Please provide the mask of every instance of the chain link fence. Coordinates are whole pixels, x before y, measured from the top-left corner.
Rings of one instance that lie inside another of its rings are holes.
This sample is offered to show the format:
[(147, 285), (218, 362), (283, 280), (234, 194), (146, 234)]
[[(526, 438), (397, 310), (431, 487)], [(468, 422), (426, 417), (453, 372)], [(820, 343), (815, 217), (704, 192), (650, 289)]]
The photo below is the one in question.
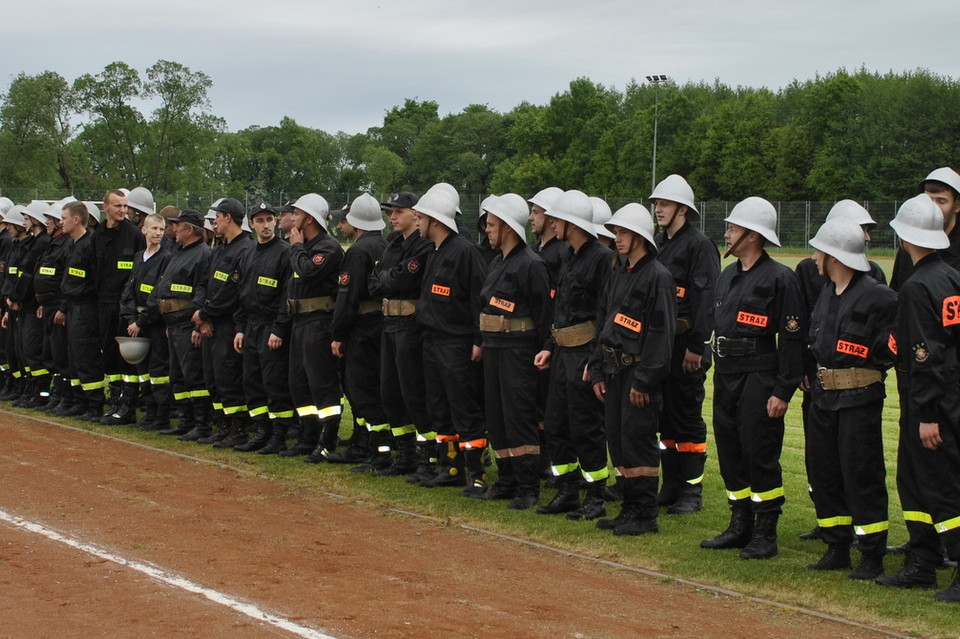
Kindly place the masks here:
[[(798, 201), (772, 202), (779, 212), (778, 233), (784, 250), (804, 253), (811, 251), (807, 243), (816, 233), (834, 202)], [(169, 204), (182, 209), (191, 208), (203, 211), (214, 201), (222, 197), (234, 197), (243, 202), (248, 209), (263, 199), (276, 206), (296, 199), (300, 194), (282, 193), (258, 193), (250, 192), (230, 193), (212, 192), (177, 192), (169, 194), (155, 194), (157, 210)], [(877, 226), (871, 230), (872, 248), (896, 249), (896, 237), (887, 223), (894, 217), (901, 202), (897, 201), (860, 202), (877, 222)], [(719, 246), (723, 246), (724, 220), (737, 202), (731, 201), (699, 201), (698, 206), (700, 213), (699, 228)], [(0, 189), (0, 196), (8, 197), (16, 203), (27, 203), (33, 199), (58, 200), (67, 194), (40, 188)], [(460, 204), (464, 222), (470, 230), (477, 229), (480, 205), (486, 194), (462, 194)], [(328, 202), (332, 211), (347, 205), (360, 193), (338, 192), (321, 193)], [(103, 196), (103, 191), (77, 191), (71, 194), (78, 199), (100, 202)], [(605, 197), (613, 212), (633, 199), (629, 198)], [(381, 201), (387, 201), (389, 193), (372, 193)]]

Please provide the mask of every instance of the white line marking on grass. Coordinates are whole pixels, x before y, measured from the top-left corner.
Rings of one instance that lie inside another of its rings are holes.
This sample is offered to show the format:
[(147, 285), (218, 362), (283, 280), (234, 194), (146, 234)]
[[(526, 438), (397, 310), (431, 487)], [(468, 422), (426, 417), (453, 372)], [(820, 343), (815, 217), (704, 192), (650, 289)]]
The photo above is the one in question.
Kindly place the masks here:
[(258, 621), (266, 623), (306, 639), (336, 639), (332, 636), (266, 612), (254, 605), (246, 603), (228, 595), (199, 585), (186, 578), (147, 564), (120, 556), (98, 547), (66, 536), (43, 525), (25, 520), (0, 509), (0, 519), (16, 527), (64, 544), (86, 553), (140, 572), (155, 580), (176, 588), (199, 595)]

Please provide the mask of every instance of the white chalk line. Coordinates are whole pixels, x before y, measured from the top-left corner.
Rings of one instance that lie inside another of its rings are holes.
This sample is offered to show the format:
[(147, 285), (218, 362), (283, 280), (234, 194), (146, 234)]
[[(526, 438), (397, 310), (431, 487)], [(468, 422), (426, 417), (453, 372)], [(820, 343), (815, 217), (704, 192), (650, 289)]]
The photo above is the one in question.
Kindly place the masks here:
[(257, 621), (266, 623), (306, 639), (337, 639), (332, 636), (264, 611), (254, 605), (243, 602), (224, 593), (204, 587), (184, 577), (166, 571), (151, 565), (123, 557), (91, 544), (71, 538), (57, 531), (37, 523), (25, 520), (0, 509), (0, 520), (18, 528), (40, 535), (86, 553), (137, 571), (153, 579), (178, 589), (202, 596)]

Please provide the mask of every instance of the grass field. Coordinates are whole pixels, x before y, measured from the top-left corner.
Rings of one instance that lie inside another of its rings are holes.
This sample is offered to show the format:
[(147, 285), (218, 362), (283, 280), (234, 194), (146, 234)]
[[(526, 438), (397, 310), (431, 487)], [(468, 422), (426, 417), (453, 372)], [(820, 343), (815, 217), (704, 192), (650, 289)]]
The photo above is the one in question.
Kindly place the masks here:
[[(704, 494), (706, 507), (701, 513), (682, 517), (661, 515), (660, 534), (621, 539), (595, 528), (593, 522), (570, 522), (563, 518), (507, 510), (502, 502), (487, 502), (461, 498), (451, 489), (428, 490), (412, 487), (401, 478), (380, 478), (348, 472), (344, 466), (303, 464), (300, 460), (225, 452), (125, 428), (83, 427), (247, 468), (278, 478), (297, 492), (331, 492), (342, 494), (372, 508), (391, 507), (433, 515), (457, 524), (467, 524), (534, 540), (591, 556), (611, 559), (789, 604), (810, 608), (870, 624), (888, 627), (912, 636), (955, 637), (960, 633), (960, 607), (934, 602), (929, 591), (903, 591), (847, 580), (845, 572), (814, 573), (804, 568), (819, 558), (825, 547), (819, 542), (801, 542), (796, 536), (815, 525), (815, 516), (807, 492), (803, 460), (803, 442), (799, 394), (791, 403), (786, 419), (786, 433), (782, 458), (787, 503), (780, 524), (780, 557), (767, 561), (744, 561), (737, 558), (736, 551), (707, 551), (699, 548), (699, 542), (725, 529), (729, 515), (710, 436)], [(890, 499), (890, 543), (899, 543), (907, 539), (894, 483), (899, 408), (893, 376), (887, 380), (888, 395), (883, 416), (884, 441)], [(712, 384), (709, 380), (704, 411), (708, 425), (711, 419)], [(889, 574), (899, 569), (902, 559), (888, 556), (885, 567)], [(874, 258), (890, 273), (893, 258)], [(940, 572), (940, 583), (943, 588), (953, 574)], [(793, 267), (800, 257), (777, 258)], [(349, 435), (349, 417), (345, 415), (343, 430)], [(553, 494), (546, 490), (540, 500), (545, 503)]]

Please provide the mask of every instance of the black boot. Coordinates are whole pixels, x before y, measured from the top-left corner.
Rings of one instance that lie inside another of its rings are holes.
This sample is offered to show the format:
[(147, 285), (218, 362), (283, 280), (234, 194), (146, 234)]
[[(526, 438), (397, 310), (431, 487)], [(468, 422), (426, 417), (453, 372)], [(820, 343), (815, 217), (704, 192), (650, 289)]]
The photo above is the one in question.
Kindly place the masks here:
[(320, 433), (319, 430), (319, 420), (314, 416), (301, 418), (300, 436), (294, 447), (279, 452), (279, 456), (288, 457), (306, 455), (312, 452), (316, 447), (319, 442)]
[(920, 588), (925, 589), (934, 589), (937, 585), (937, 577), (935, 567), (923, 565), (915, 555), (908, 551), (903, 566), (899, 572), (894, 575), (879, 575), (874, 582), (880, 585), (906, 589)]
[(276, 420), (270, 420), (267, 415), (258, 415), (254, 420), (257, 430), (253, 437), (243, 443), (235, 445), (233, 449), (243, 452), (250, 452), (257, 451), (264, 447), (271, 439), (273, 429), (271, 423)]
[(65, 413), (69, 411), (77, 404), (80, 391), (79, 388), (71, 384), (69, 380), (65, 380), (61, 392), (61, 398), (59, 403), (48, 411), (51, 415), (58, 416), (65, 416)]
[(227, 418), (229, 425), (227, 437), (212, 444), (213, 448), (226, 448), (231, 449), (237, 446), (241, 446), (247, 442), (249, 435), (248, 431), (249, 423), (249, 416), (244, 412), (238, 412), (231, 415)]
[(605, 506), (604, 496), (606, 480), (600, 480), (588, 484), (582, 504), (577, 508), (567, 513), (567, 519), (572, 520), (591, 520), (605, 517), (607, 513)]
[(11, 406), (20, 408), (24, 406), (24, 403), (30, 400), (33, 396), (35, 392), (35, 383), (32, 377), (25, 377), (21, 387), (21, 391), (19, 395), (12, 400)]
[(674, 448), (661, 448), (660, 455), (662, 484), (657, 499), (659, 506), (669, 506), (675, 503), (679, 497), (684, 484), (681, 467), (680, 453)]
[(74, 417), (78, 419), (94, 422), (95, 423), (102, 415), (104, 404), (104, 397), (102, 389), (95, 389), (91, 390), (83, 391), (85, 406), (84, 411)]
[(437, 474), (437, 468), (438, 458), (437, 449), (438, 445), (435, 440), (424, 440), (416, 442), (417, 452), (417, 467), (415, 471), (407, 477), (407, 482), (413, 484), (418, 484), (433, 479)]
[(774, 557), (778, 554), (777, 535), (777, 525), (780, 513), (759, 513), (757, 517), (752, 538), (745, 548), (739, 554), (740, 559), (768, 559)]
[(325, 460), (331, 463), (343, 463), (356, 464), (364, 462), (370, 455), (370, 445), (371, 433), (365, 426), (358, 423), (354, 420), (353, 431), (350, 437), (345, 441), (346, 449), (342, 451), (331, 450)]
[(476, 448), (468, 448), (463, 451), (464, 461), (467, 477), (466, 487), (460, 493), (461, 496), (477, 499), (482, 499), (483, 495), (486, 491), (486, 474), (482, 459), (485, 450)]
[(517, 475), (515, 467), (515, 458), (510, 457), (496, 458), (496, 463), (498, 470), (498, 478), (489, 488), (482, 498), (491, 500), (506, 499), (514, 499), (517, 495)]
[(114, 411), (105, 415), (100, 419), (100, 423), (104, 425), (124, 425), (133, 424), (136, 420), (136, 405), (138, 394), (138, 385), (124, 382), (120, 387), (116, 407)]
[(557, 488), (557, 492), (548, 504), (542, 506), (537, 509), (537, 514), (558, 514), (570, 512), (580, 507), (580, 500), (579, 479), (575, 472), (570, 472), (558, 477), (556, 482)]
[(883, 555), (863, 554), (860, 561), (854, 569), (849, 573), (848, 578), (854, 580), (872, 580), (882, 575), (884, 571)]
[(934, 594), (933, 598), (936, 600), (951, 603), (960, 603), (960, 568), (955, 570), (950, 586), (945, 589)]
[(196, 440), (198, 444), (211, 445), (224, 440), (229, 436), (231, 425), (229, 418), (220, 411), (217, 411), (213, 417), (209, 434)]
[(392, 436), (388, 429), (370, 431), (369, 448), (370, 452), (368, 456), (360, 465), (350, 469), (353, 472), (361, 473), (364, 472), (375, 472), (390, 467), (393, 463), (393, 457), (391, 453), (392, 447), (391, 441)]
[(417, 445), (415, 433), (411, 432), (395, 437), (397, 452), (397, 456), (391, 465), (386, 468), (380, 469), (375, 472), (379, 476), (391, 476), (406, 475), (415, 472), (418, 466)]
[(703, 509), (702, 490), (702, 484), (707, 453), (683, 452), (677, 453), (680, 483), (677, 498), (666, 513), (672, 515), (682, 515), (695, 513)]
[(515, 510), (526, 510), (537, 505), (539, 501), (540, 483), (540, 472), (541, 464), (539, 454), (528, 454), (512, 458), (517, 480), (517, 495), (506, 507)]
[(635, 536), (659, 532), (658, 521), (657, 491), (658, 477), (625, 477), (623, 482), (624, 508), (627, 514), (622, 522), (614, 527), (613, 534), (619, 536)]
[(257, 451), (258, 454), (265, 455), (277, 454), (286, 449), (286, 437), (291, 420), (285, 419), (275, 419), (271, 421), (271, 433), (270, 438), (264, 446)]
[(193, 441), (195, 442), (208, 437), (211, 433), (213, 418), (213, 410), (208, 401), (192, 403), (193, 413), (193, 429), (177, 437), (179, 441)]
[(747, 546), (751, 539), (754, 529), (754, 517), (750, 503), (737, 503), (731, 507), (731, 518), (727, 529), (714, 538), (702, 541), (699, 547), (707, 549), (718, 549), (743, 548)]
[(702, 492), (702, 483), (691, 484), (684, 482), (680, 495), (674, 504), (668, 508), (667, 514), (672, 515), (681, 515), (692, 514), (703, 509)]
[(823, 538), (823, 534), (822, 530), (819, 525), (813, 528), (809, 531), (802, 533), (798, 535), (798, 539), (803, 541), (822, 540)]
[(52, 375), (51, 381), (48, 395), (45, 402), (35, 407), (38, 410), (48, 412), (55, 408), (62, 399), (63, 389), (66, 381), (61, 375)]
[(808, 570), (824, 571), (831, 570), (843, 570), (851, 568), (850, 545), (846, 543), (832, 543), (827, 545), (827, 549), (824, 555), (815, 563), (807, 565)]
[(320, 434), (318, 444), (312, 452), (303, 460), (307, 463), (320, 463), (324, 462), (329, 454), (334, 451), (338, 440), (338, 436), (340, 421), (339, 417), (334, 417), (323, 420), (318, 426)]
[(7, 390), (4, 394), (0, 395), (0, 401), (11, 401), (19, 398), (23, 391), (24, 381), (20, 376), (15, 375), (11, 375)]
[(438, 442), (439, 472), (431, 479), (421, 482), (420, 486), (430, 488), (445, 486), (464, 486), (466, 482), (464, 467), (464, 461), (463, 452), (459, 450), (459, 445), (457, 441)]

